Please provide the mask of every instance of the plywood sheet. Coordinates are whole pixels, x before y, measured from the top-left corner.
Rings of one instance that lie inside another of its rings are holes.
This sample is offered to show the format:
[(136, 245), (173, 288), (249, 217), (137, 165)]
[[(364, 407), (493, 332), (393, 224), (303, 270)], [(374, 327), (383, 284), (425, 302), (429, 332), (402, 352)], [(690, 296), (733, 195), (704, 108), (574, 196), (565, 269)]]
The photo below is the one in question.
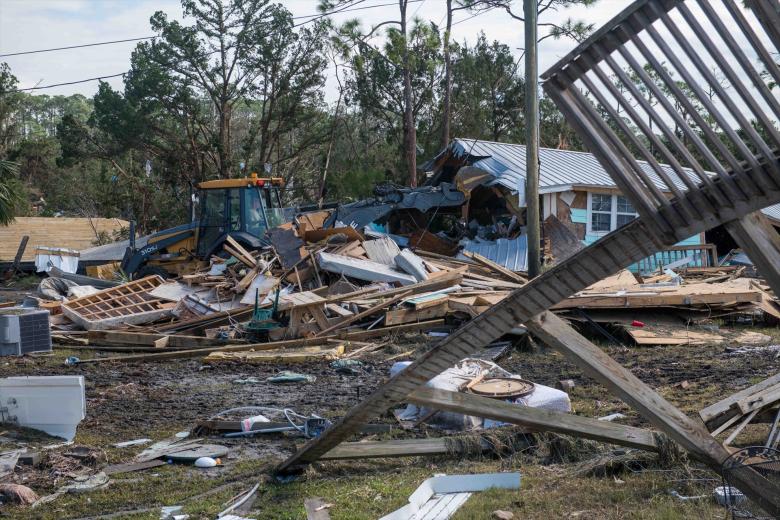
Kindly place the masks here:
[(93, 247), (98, 232), (110, 233), (123, 227), (129, 227), (128, 221), (110, 218), (92, 218), (18, 217), (8, 226), (0, 226), (0, 262), (8, 262), (13, 261), (22, 237), (27, 234), (30, 238), (21, 261), (28, 262), (34, 261), (35, 249), (40, 246), (63, 248), (81, 250)]

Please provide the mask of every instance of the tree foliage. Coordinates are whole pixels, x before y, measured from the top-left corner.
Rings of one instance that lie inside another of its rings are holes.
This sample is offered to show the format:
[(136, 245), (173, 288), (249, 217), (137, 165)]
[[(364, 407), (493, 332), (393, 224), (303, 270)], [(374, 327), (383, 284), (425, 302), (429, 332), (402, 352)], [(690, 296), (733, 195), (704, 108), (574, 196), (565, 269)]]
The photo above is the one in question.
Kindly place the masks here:
[[(33, 95), (16, 91), (16, 80), (6, 65), (0, 69), (0, 159), (5, 160), (0, 182), (6, 202), (0, 209), (6, 215), (25, 211), (25, 187), (41, 215), (115, 216), (137, 221), (142, 232), (159, 229), (185, 221), (192, 188), (200, 181), (269, 170), (287, 181), (283, 199), (288, 205), (318, 201), (322, 185), (325, 200), (344, 202), (367, 196), (376, 182), (411, 183), (409, 171), (417, 161), (431, 158), (441, 148), (446, 116), (452, 135), (521, 143), (523, 139), (522, 109), (525, 85), (512, 49), (483, 35), (474, 43), (459, 42), (450, 25), (446, 50), (440, 27), (430, 21), (415, 19), (405, 11), (406, 0), (399, 1), (400, 17), (364, 30), (357, 19), (335, 28), (327, 18), (296, 24), (285, 5), (266, 0), (182, 0), (182, 19), (156, 12), (149, 21), (156, 38), (137, 44), (131, 56), (131, 66), (119, 89), (101, 82), (94, 97)], [(542, 98), (542, 145), (576, 148), (580, 145), (553, 104)], [(338, 102), (327, 104), (324, 93), (338, 87)], [(449, 3), (452, 10), (466, 9), (460, 2)], [(328, 5), (352, 5), (341, 0), (333, 0)], [(339, 77), (325, 78), (335, 67)], [(442, 102), (450, 91), (449, 110)]]

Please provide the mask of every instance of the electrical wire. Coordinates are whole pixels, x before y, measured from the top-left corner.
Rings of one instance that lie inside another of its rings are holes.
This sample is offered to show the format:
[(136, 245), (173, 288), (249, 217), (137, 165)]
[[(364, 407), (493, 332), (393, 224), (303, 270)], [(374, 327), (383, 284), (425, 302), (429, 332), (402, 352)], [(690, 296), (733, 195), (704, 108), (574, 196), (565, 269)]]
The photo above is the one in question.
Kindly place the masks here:
[(14, 53), (0, 54), (0, 58), (14, 56), (48, 52), (72, 49), (89, 47), (136, 41), (151, 39), (155, 38), (155, 36), (150, 36), (146, 37), (135, 38), (118, 40), (76, 45), (54, 48), (15, 52)]
[[(113, 44), (126, 42), (147, 40), (155, 38), (156, 36), (101, 42), (53, 48), (2, 54), (0, 58), (14, 56), (48, 52)], [(393, 2), (359, 7), (353, 7), (366, 0), (359, 0), (358, 2), (350, 5), (349, 8), (344, 8), (320, 14), (294, 16), (293, 19), (309, 18), (311, 19), (293, 25), (293, 28), (321, 19), (332, 14), (354, 11), (397, 5)], [(48, 85), (16, 89), (7, 91), (0, 94), (4, 94), (29, 91), (39, 90), (84, 83), (123, 76), (130, 71), (122, 73)], [(415, 10), (415, 15), (426, 0), (409, 0), (408, 3), (418, 3), (422, 4)], [(464, 21), (483, 13), (479, 13), (471, 17), (452, 24), (454, 25)]]
[(106, 79), (118, 77), (123, 76), (129, 72), (129, 71), (121, 73), (112, 75), (103, 76), (81, 80), (48, 85), (24, 88), (21, 88), (0, 93), (1, 94), (37, 90), (70, 85), (83, 83), (93, 81)]
[[(147, 40), (156, 38), (158, 36), (141, 37), (82, 44), (73, 45), (53, 48), (41, 49), (0, 54), (0, 58), (49, 52), (107, 45)], [(328, 15), (337, 13), (370, 9), (374, 8), (398, 5), (397, 2), (392, 2), (366, 6), (358, 7), (352, 7), (365, 1), (366, 0), (359, 0), (358, 2), (345, 7), (350, 7), (352, 8), (343, 8), (324, 13), (319, 13), (307, 15), (301, 15), (292, 17), (293, 20), (308, 18), (321, 18)], [(426, 0), (409, 0), (409, 3), (422, 3)]]
[[(294, 17), (294, 19), (307, 18), (313, 18), (299, 23), (292, 26), (297, 27), (320, 19), (330, 15), (339, 13), (371, 9), (379, 7), (393, 6), (397, 6), (398, 2), (387, 3), (358, 7), (351, 7), (358, 4), (353, 4), (347, 8), (343, 8), (316, 15), (306, 15)], [(408, 0), (408, 3), (423, 3), (427, 0)]]
[(466, 18), (456, 21), (452, 23), (452, 26), (462, 23), (487, 13), (490, 11), (485, 10), (487, 11), (482, 11), (475, 14)]

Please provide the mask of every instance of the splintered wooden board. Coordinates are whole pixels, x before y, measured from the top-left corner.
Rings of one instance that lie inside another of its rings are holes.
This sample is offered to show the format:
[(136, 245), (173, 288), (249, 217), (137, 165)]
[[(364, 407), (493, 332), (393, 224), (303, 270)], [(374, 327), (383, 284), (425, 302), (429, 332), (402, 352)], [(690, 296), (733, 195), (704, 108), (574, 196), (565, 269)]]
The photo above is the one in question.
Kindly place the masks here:
[(161, 285), (165, 282), (161, 277), (153, 275), (63, 303), (62, 308), (63, 314), (87, 330), (104, 330), (119, 327), (123, 325), (148, 323), (161, 318), (170, 313), (175, 305), (152, 296), (148, 293)]
[(702, 332), (687, 330), (653, 331), (645, 329), (629, 329), (628, 333), (638, 345), (700, 345), (719, 344), (725, 342), (726, 338), (719, 334)]
[(308, 291), (306, 292), (293, 293), (280, 296), (280, 300), (278, 310), (286, 310), (297, 307), (302, 307), (320, 304), (324, 306), (326, 299), (313, 292)]
[(578, 307), (589, 308), (657, 307), (662, 306), (713, 305), (722, 305), (734, 303), (761, 302), (763, 297), (761, 292), (751, 286), (748, 280), (741, 279), (720, 283), (697, 283), (674, 287), (649, 288), (620, 292), (608, 292), (598, 293), (587, 290), (569, 298), (553, 306), (553, 310)]
[(344, 344), (334, 348), (310, 347), (297, 349), (258, 351), (226, 352), (213, 352), (204, 358), (204, 363), (216, 363), (228, 361), (238, 361), (248, 363), (258, 363), (273, 362), (286, 363), (307, 362), (338, 359), (344, 354), (345, 350)]

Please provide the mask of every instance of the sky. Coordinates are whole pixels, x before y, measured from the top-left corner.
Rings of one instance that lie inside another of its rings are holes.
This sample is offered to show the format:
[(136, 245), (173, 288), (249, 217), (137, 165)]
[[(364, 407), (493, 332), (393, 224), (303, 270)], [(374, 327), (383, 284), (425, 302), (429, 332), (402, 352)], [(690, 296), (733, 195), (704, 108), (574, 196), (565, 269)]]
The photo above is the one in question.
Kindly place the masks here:
[[(142, 37), (152, 35), (148, 20), (155, 11), (162, 10), (172, 18), (182, 19), (180, 0), (0, 0), (0, 54)], [(7, 62), (22, 88), (55, 84), (122, 73), (129, 69), (130, 55), (137, 42), (128, 42), (93, 47), (0, 58), (0, 62)], [(489, 40), (497, 40), (508, 45), (519, 55), (523, 42), (522, 23), (512, 19), (504, 11), (493, 11), (472, 18), (473, 14), (461, 10), (454, 16), (453, 39), (473, 43), (483, 30)], [(591, 8), (580, 7), (546, 14), (540, 21), (572, 17), (600, 26), (629, 4), (630, 0), (602, 0)], [(394, 6), (385, 6), (334, 15), (334, 21), (339, 22), (358, 17), (366, 28), (385, 20), (397, 18), (399, 10)], [(551, 38), (542, 42), (539, 51), (539, 70), (543, 71), (576, 46), (572, 40), (555, 40)], [(410, 4), (410, 13), (422, 19), (443, 24), (445, 12), (444, 0), (418, 0)], [(67, 95), (77, 93), (90, 97), (96, 92), (98, 81), (34, 91), (38, 93)], [(296, 16), (316, 14), (318, 0), (287, 0), (281, 2)], [(329, 79), (326, 89), (326, 99), (333, 101), (337, 95), (332, 69), (328, 69)], [(367, 0), (362, 5), (388, 4), (393, 0)], [(108, 80), (114, 88), (122, 89), (122, 77)], [(522, 1), (515, 0), (520, 11)]]

